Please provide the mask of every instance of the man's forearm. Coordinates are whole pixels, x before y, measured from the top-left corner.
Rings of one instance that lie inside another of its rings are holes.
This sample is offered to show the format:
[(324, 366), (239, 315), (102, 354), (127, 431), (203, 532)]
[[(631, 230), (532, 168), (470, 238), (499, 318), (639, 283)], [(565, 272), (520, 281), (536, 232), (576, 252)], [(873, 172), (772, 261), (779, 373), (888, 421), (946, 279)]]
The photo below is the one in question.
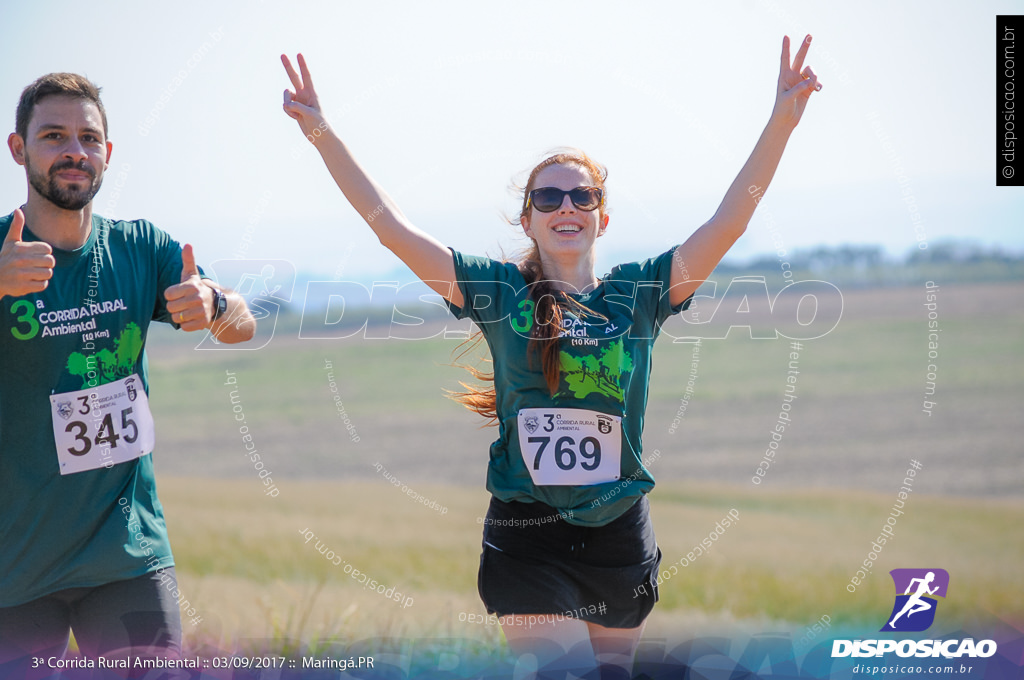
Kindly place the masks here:
[(254, 336), (256, 328), (256, 321), (247, 306), (244, 299), (239, 294), (217, 287), (226, 298), (227, 302), (227, 308), (221, 316), (213, 322), (210, 329), (219, 342), (230, 344), (248, 341)]

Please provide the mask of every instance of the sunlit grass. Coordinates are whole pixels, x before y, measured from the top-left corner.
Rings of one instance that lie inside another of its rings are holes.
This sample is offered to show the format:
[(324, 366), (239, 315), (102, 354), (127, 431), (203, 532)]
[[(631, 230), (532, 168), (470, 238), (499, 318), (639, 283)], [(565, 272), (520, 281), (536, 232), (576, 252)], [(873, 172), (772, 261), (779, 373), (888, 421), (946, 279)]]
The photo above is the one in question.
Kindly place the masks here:
[[(281, 481), (281, 496), (266, 498), (255, 480), (232, 481), (164, 479), (160, 482), (182, 590), (203, 617), (197, 627), (184, 620), (186, 639), (228, 646), (248, 637), (279, 644), (392, 637), (452, 636), (494, 645), (501, 640), (498, 627), (460, 622), (459, 613), (485, 613), (475, 589), (485, 491), (419, 484), (416, 490), (447, 505), (445, 516), (410, 501), (398, 489), (382, 483)], [(892, 508), (894, 497), (854, 492), (780, 492), (699, 485), (659, 484), (651, 498), (656, 532), (663, 552), (662, 573), (695, 548), (734, 507), (740, 520), (726, 530), (707, 552), (662, 581), (660, 601), (650, 619), (651, 630), (678, 629), (704, 621), (770, 622), (775, 627), (798, 629), (828, 613), (834, 626), (879, 625), (892, 603), (893, 587), (888, 570), (906, 567), (942, 567), (951, 573), (950, 595), (941, 607), (942, 621), (960, 621), (981, 610), (1012, 621), (1024, 615), (1024, 503), (912, 496), (866, 580), (852, 594), (846, 589)], [(370, 591), (316, 551), (317, 540), (359, 570), (413, 601), (408, 607)], [(302, 530), (313, 531), (317, 537), (306, 544)]]

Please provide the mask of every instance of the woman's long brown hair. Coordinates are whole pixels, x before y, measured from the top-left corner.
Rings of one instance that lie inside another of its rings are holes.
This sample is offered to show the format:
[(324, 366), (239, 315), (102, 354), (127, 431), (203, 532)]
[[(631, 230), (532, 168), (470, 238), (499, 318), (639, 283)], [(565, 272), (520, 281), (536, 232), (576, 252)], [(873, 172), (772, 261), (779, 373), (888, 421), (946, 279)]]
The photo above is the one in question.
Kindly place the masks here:
[[(556, 393), (560, 380), (560, 343), (559, 338), (563, 317), (563, 305), (580, 306), (558, 289), (545, 277), (538, 247), (535, 242), (513, 259), (530, 289), (530, 298), (534, 303), (534, 319), (528, 347), (528, 362), (538, 359), (551, 395)], [(465, 391), (447, 391), (449, 397), (487, 419), (485, 426), (497, 424), (498, 420), (493, 372), (488, 372), (458, 362), (479, 345), (483, 337), (479, 330), (457, 348), (453, 363), (465, 369), (484, 385), (474, 385), (459, 381)], [(532, 169), (522, 192), (522, 207), (517, 219), (509, 221), (514, 224), (521, 224), (523, 219), (528, 217), (528, 196), (535, 187), (536, 177), (544, 169), (553, 165), (571, 165), (579, 167), (589, 174), (594, 185), (604, 190), (604, 199), (599, 209), (602, 222), (606, 210), (607, 192), (605, 185), (608, 170), (580, 150), (567, 148), (557, 150)]]

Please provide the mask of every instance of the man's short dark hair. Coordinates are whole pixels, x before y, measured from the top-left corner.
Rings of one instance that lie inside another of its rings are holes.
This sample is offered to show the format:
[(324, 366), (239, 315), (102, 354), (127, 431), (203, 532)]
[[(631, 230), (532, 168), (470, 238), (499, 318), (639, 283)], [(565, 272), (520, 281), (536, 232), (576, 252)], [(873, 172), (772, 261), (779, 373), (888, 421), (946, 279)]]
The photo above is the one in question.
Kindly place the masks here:
[(29, 121), (36, 104), (45, 97), (58, 95), (80, 98), (94, 103), (101, 113), (104, 136), (108, 133), (106, 113), (100, 97), (100, 88), (85, 77), (77, 74), (61, 72), (48, 74), (40, 77), (22, 91), (16, 114), (16, 133), (24, 139), (27, 135)]

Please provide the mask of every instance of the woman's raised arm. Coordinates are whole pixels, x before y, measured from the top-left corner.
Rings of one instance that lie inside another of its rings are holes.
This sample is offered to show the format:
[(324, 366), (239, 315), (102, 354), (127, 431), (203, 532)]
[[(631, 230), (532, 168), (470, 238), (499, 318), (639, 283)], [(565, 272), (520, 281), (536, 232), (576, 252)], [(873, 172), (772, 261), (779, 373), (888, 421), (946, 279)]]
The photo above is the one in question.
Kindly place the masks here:
[(802, 116), (808, 99), (813, 92), (822, 89), (812, 68), (802, 66), (811, 40), (809, 34), (804, 40), (791, 65), (789, 38), (784, 36), (776, 102), (768, 123), (750, 156), (731, 185), (714, 216), (691, 235), (689, 239), (676, 249), (672, 274), (670, 300), (673, 305), (683, 302), (710, 274), (734, 243), (744, 232), (753, 213), (774, 175), (790, 135)]
[(303, 56), (298, 54), (298, 74), (285, 54), (281, 58), (295, 91), (285, 90), (283, 107), (286, 114), (298, 121), (303, 133), (313, 142), (338, 186), (352, 206), (358, 211), (384, 245), (398, 256), (415, 274), (435, 291), (457, 306), (463, 306), (463, 297), (455, 282), (454, 262), (451, 251), (436, 239), (414, 226), (381, 187), (366, 173), (327, 122), (320, 107), (310, 74)]

